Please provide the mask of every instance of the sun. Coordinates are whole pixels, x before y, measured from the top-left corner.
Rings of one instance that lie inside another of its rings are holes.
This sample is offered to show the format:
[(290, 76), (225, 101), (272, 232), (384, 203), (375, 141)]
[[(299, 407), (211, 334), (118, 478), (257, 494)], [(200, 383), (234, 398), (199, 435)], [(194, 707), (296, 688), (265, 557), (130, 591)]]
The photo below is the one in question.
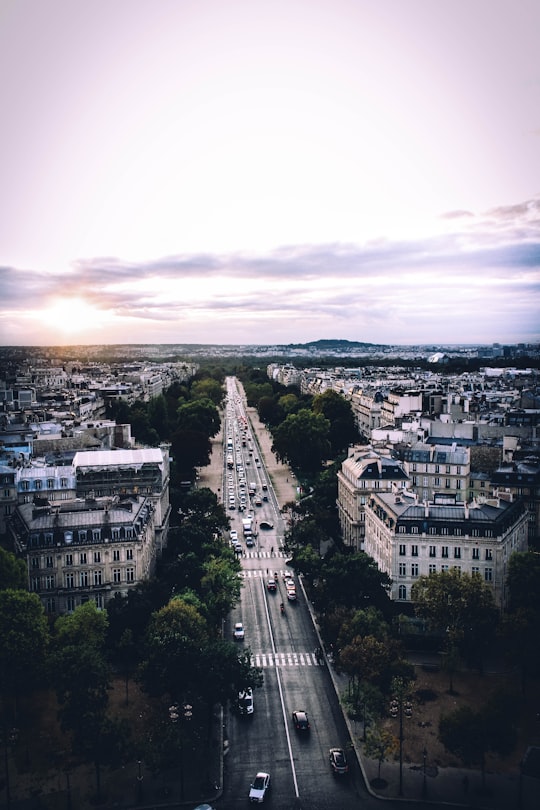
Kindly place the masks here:
[(83, 299), (79, 297), (67, 297), (57, 299), (40, 313), (40, 318), (46, 326), (68, 334), (72, 334), (94, 330), (102, 325), (102, 313)]

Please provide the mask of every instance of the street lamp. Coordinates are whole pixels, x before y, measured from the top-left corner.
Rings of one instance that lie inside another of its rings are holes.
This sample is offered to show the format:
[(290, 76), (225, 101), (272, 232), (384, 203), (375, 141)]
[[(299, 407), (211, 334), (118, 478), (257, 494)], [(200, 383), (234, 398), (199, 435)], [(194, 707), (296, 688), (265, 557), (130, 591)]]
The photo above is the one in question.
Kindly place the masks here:
[(427, 794), (426, 771), (427, 750), (425, 744), (422, 752), (423, 758), (423, 781), (422, 796), (425, 800)]
[(138, 770), (137, 781), (137, 801), (139, 805), (142, 801), (143, 787), (143, 776), (141, 767), (142, 763), (139, 758), (137, 761)]
[(391, 700), (390, 707), (390, 716), (396, 719), (399, 715), (399, 796), (403, 796), (403, 742), (404, 738), (403, 727), (403, 716), (412, 717), (412, 703), (407, 698), (407, 684), (402, 678), (396, 677), (393, 681), (393, 687), (395, 691), (395, 697)]

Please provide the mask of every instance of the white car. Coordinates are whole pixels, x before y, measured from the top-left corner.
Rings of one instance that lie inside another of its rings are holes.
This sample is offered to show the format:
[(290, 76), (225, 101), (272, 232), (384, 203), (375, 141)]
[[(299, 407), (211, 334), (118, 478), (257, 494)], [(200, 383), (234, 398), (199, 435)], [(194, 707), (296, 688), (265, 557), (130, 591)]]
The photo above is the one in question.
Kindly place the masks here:
[(244, 627), (242, 623), (241, 622), (237, 622), (234, 626), (233, 635), (235, 640), (244, 640), (245, 634)]
[(231, 541), (235, 541), (238, 540), (238, 534), (237, 530), (231, 530), (230, 533), (230, 537)]
[(270, 788), (270, 774), (263, 772), (258, 772), (253, 783), (250, 785), (249, 802), (260, 803), (264, 802), (266, 795)]
[(240, 714), (251, 716), (254, 712), (254, 705), (252, 689), (248, 688), (247, 690), (239, 692), (238, 697), (238, 707)]

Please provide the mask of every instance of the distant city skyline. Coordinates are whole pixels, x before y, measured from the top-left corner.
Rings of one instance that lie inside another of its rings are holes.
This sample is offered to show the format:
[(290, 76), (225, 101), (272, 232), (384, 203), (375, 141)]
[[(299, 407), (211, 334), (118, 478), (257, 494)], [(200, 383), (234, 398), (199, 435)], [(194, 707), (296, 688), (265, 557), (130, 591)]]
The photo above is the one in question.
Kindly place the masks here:
[(157, 4), (147, 0), (22, 0), (5, 4), (0, 15), (0, 101), (3, 117), (0, 145), (0, 346), (129, 343), (287, 344), (332, 339), (399, 345), (533, 343), (540, 341), (540, 54), (537, 41), (540, 15), (538, 0), (377, 0), (162, 0)]

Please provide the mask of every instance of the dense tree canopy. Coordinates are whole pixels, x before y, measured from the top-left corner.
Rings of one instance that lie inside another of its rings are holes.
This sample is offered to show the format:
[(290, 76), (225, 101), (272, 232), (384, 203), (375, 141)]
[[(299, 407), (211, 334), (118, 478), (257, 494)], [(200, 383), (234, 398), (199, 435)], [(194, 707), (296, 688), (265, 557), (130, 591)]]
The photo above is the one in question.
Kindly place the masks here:
[(16, 698), (25, 690), (33, 687), (43, 673), (49, 641), (49, 633), (45, 613), (39, 597), (35, 594), (20, 590), (7, 589), (0, 591), (0, 635), (1, 643), (0, 666), (0, 689), (2, 693)]
[(314, 413), (323, 415), (330, 423), (329, 438), (333, 458), (345, 450), (349, 445), (358, 441), (359, 437), (350, 401), (333, 390), (328, 390), (313, 399), (313, 409)]
[(496, 632), (499, 614), (495, 605), (491, 588), (477, 576), (461, 572), (457, 569), (452, 569), (419, 577), (412, 587), (412, 597), (417, 615), (426, 619), (433, 628), (445, 631), (448, 646), (457, 648), (470, 663), (481, 663), (482, 655)]
[(12, 589), (15, 590), (26, 590), (28, 585), (28, 572), (24, 560), (17, 558), (13, 553), (6, 550), (0, 546), (0, 590)]
[(295, 413), (289, 415), (274, 431), (273, 449), (281, 459), (286, 459), (294, 468), (299, 468), (307, 472), (314, 472), (320, 469), (324, 460), (328, 459), (331, 451), (331, 447), (329, 439), (330, 423), (322, 414), (315, 414), (306, 407)]

